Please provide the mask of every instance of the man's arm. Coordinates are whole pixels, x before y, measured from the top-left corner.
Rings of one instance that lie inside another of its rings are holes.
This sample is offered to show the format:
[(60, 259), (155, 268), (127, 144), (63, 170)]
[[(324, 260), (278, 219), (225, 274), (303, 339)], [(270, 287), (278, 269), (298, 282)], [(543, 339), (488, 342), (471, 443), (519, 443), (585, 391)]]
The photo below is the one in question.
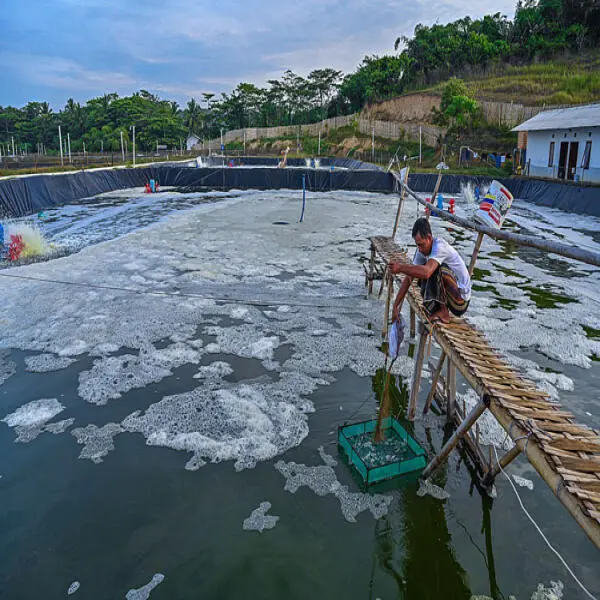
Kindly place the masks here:
[(396, 262), (390, 262), (389, 267), (392, 273), (397, 274), (403, 273), (411, 278), (425, 279), (429, 279), (438, 267), (439, 263), (433, 259), (429, 259), (425, 265), (419, 265)]
[(392, 314), (392, 321), (396, 321), (398, 318), (400, 307), (408, 291), (412, 281), (412, 277), (406, 276), (403, 280), (394, 302)]

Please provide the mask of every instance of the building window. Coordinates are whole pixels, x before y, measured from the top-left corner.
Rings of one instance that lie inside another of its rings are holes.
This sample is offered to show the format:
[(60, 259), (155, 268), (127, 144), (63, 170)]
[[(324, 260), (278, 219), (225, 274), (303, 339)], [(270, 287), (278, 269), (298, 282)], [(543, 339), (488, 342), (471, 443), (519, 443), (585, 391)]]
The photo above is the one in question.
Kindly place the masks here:
[(548, 167), (552, 167), (554, 163), (555, 143), (554, 141), (550, 143), (549, 154), (548, 163)]
[(591, 156), (592, 140), (587, 140), (586, 143), (581, 164), (581, 167), (586, 170), (589, 169)]

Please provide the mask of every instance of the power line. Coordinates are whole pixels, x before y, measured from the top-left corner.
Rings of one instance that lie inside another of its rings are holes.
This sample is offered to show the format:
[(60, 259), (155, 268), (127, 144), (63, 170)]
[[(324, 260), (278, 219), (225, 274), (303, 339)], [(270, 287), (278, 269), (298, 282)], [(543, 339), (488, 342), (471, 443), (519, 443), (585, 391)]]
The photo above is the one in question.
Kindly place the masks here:
[[(261, 301), (263, 300), (228, 297), (206, 294), (200, 294), (185, 292), (153, 291), (135, 289), (123, 287), (55, 279), (50, 279), (24, 275), (15, 275), (3, 272), (0, 272), (0, 277), (12, 278), (22, 280), (94, 289), (117, 292), (122, 292), (140, 295), (152, 296), (181, 297), (193, 298), (243, 304), (262, 307), (277, 306), (286, 306), (331, 309), (339, 309), (340, 305), (304, 302), (292, 302), (280, 300)], [(348, 299), (348, 300), (360, 298), (360, 296), (346, 296), (340, 299)]]

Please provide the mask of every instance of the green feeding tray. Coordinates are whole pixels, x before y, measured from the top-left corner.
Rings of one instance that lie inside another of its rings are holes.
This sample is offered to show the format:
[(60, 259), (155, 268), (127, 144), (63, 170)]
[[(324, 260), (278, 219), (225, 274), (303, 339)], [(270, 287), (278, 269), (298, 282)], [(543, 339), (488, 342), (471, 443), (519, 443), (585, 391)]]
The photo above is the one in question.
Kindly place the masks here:
[(344, 451), (350, 463), (358, 472), (366, 485), (372, 484), (387, 480), (409, 473), (421, 470), (427, 465), (426, 452), (394, 417), (388, 417), (382, 420), (382, 428), (384, 432), (384, 439), (378, 443), (373, 442), (373, 434), (377, 425), (377, 420), (370, 420), (338, 427), (338, 443)]

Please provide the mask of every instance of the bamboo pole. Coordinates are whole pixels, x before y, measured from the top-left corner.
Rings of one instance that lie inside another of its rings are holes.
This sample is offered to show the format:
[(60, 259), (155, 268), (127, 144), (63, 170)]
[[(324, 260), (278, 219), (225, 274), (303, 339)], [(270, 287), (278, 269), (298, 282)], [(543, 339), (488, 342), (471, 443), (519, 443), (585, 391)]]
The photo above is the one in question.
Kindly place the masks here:
[[(403, 205), (406, 198), (406, 191), (404, 187), (402, 187), (400, 194), (396, 216), (392, 234), (392, 239), (394, 239), (397, 232), (398, 227), (401, 215)], [(405, 175), (404, 179), (404, 183), (407, 184), (408, 180), (409, 171), (410, 167), (406, 167)]]
[[(576, 497), (571, 494), (563, 484), (562, 477), (552, 468), (545, 453), (533, 437), (527, 440), (528, 432), (523, 429), (499, 403), (492, 399), (490, 406), (490, 411), (519, 447), (524, 452), (530, 463), (540, 475), (560, 501), (596, 546), (600, 549), (600, 524), (583, 512)], [(466, 380), (477, 393), (481, 395), (486, 391), (476, 376), (471, 371), (468, 365), (442, 335), (435, 339), (443, 350), (447, 353)]]
[(433, 376), (431, 388), (427, 398), (423, 412), (423, 414), (428, 413), (435, 395), (437, 387), (446, 357), (446, 353), (442, 351), (442, 353), (440, 357), (436, 368)]
[(410, 339), (414, 339), (416, 335), (416, 313), (412, 305), (410, 307)]
[(425, 468), (421, 475), (421, 479), (427, 479), (444, 462), (451, 452), (456, 446), (460, 440), (469, 430), (486, 409), (490, 399), (487, 395), (483, 395), (480, 401), (472, 410), (441, 450)]
[(487, 487), (491, 486), (493, 484), (494, 480), (501, 470), (511, 463), (515, 458), (521, 454), (521, 448), (517, 445), (515, 445), (499, 459), (499, 460), (488, 472), (482, 481), (482, 484)]
[(422, 376), (422, 370), (427, 339), (429, 333), (421, 322), (420, 329), (420, 336), (413, 374), (411, 389), (408, 417), (409, 420), (413, 421), (415, 417), (417, 400)]
[[(569, 246), (561, 243), (491, 228), (480, 224), (472, 220), (465, 219), (452, 214), (445, 210), (436, 209), (436, 213), (438, 217), (462, 226), (462, 227), (482, 233), (494, 239), (513, 242), (522, 246), (533, 247), (549, 253), (555, 254), (600, 267), (600, 254), (595, 252), (579, 248)], [(410, 189), (405, 183), (400, 182), (403, 187), (406, 187), (407, 193), (416, 200), (420, 204), (427, 206), (427, 202)]]
[(456, 407), (456, 368), (450, 357), (448, 357), (447, 364), (447, 375), (446, 379), (447, 385), (447, 407), (446, 411), (447, 417), (447, 421), (450, 422), (453, 420)]
[(375, 264), (376, 254), (375, 246), (372, 243), (371, 248), (371, 255), (369, 265), (369, 272), (368, 291), (369, 295), (372, 294), (373, 288), (373, 280)]
[[(435, 205), (438, 192), (441, 185), (442, 175), (441, 171), (438, 175), (436, 183), (434, 189), (433, 194), (431, 197), (431, 204), (432, 208)], [(428, 215), (426, 217), (428, 221), (430, 217), (430, 212), (429, 214), (425, 213)]]
[(475, 266), (478, 255), (485, 235), (481, 232), (479, 232), (477, 238), (471, 259), (468, 269), (469, 275), (472, 276)]

